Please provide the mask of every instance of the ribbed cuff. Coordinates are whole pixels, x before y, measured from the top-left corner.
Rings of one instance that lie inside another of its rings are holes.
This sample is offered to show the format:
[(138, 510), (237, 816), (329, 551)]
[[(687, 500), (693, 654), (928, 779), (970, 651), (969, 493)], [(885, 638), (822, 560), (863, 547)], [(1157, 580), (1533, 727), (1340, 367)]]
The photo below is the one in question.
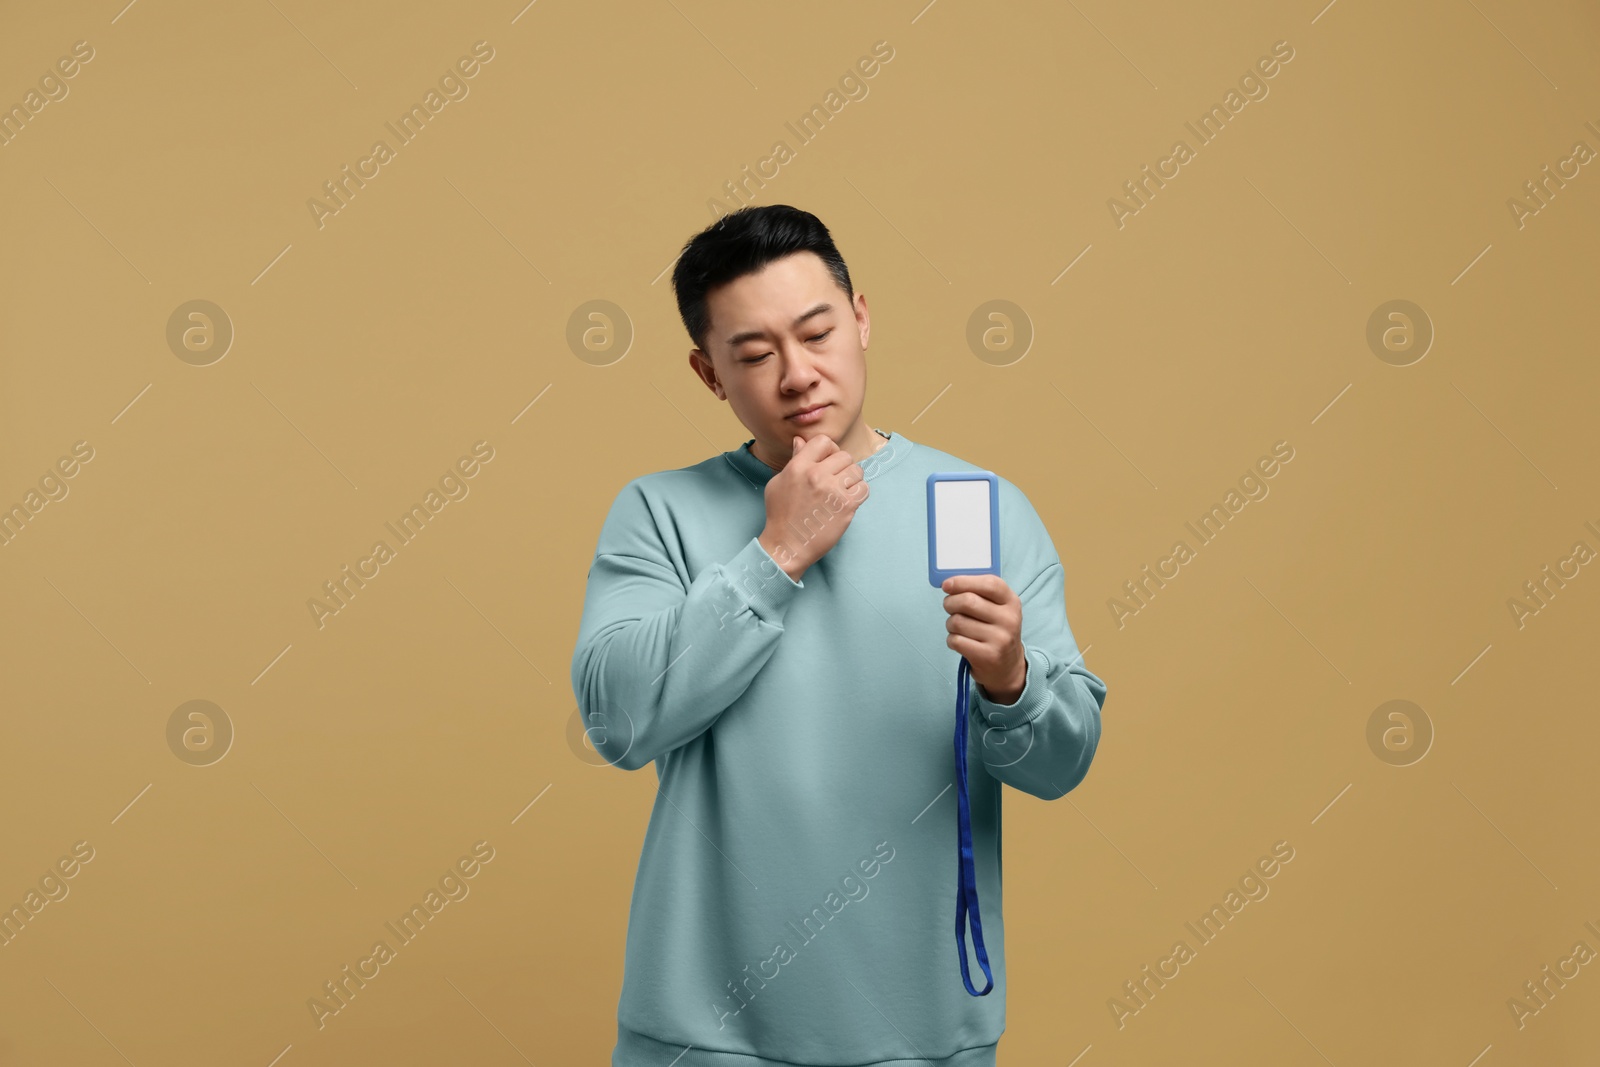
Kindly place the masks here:
[(1029, 661), (1024, 688), (1013, 705), (999, 705), (986, 698), (980, 686), (973, 684), (971, 702), (973, 715), (984, 725), (999, 729), (1010, 729), (1026, 724), (1041, 715), (1051, 696), (1047, 677), (1051, 661), (1044, 650), (1024, 644), (1025, 655)]
[(775, 561), (760, 542), (758, 536), (753, 537), (725, 566), (725, 578), (761, 620), (780, 625), (789, 604), (803, 587), (803, 582), (797, 582)]

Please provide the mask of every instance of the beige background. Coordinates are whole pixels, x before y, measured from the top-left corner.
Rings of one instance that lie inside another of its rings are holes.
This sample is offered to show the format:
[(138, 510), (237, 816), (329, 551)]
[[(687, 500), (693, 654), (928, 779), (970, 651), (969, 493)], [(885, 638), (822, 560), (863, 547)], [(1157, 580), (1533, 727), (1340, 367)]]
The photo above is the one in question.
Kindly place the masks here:
[[(1600, 1054), (1600, 964), (1590, 963), (1520, 1029), (1506, 1003), (1600, 927), (1593, 655), (1600, 582), (1587, 565), (1520, 627), (1507, 602), (1582, 542), (1599, 550), (1593, 324), (1600, 175), (1592, 162), (1519, 228), (1507, 203), (1581, 141), (1600, 150), (1599, 14), (1583, 3), (1075, 4), (981, 5), (952, 0), (789, 7), (665, 0), (626, 4), (112, 3), (12, 7), (0, 36), (0, 103), (15, 104), (81, 39), (95, 55), (1, 152), (0, 505), (18, 504), (79, 440), (94, 456), (0, 553), (6, 622), (0, 904), (19, 903), (79, 840), (95, 854), (0, 954), (0, 1064), (608, 1063), (632, 882), (655, 776), (595, 766), (575, 733), (568, 669), (598, 523), (628, 478), (701, 460), (750, 436), (691, 374), (666, 270), (726, 182), (788, 140), (794, 156), (755, 198), (807, 207), (829, 223), (874, 314), (867, 419), (1001, 473), (1025, 489), (1056, 537), (1075, 634), (1109, 688), (1101, 749), (1084, 785), (1052, 804), (1007, 791), (1008, 1064), (1580, 1064)], [(479, 840), (495, 850), (455, 902), (320, 1030), (306, 1005)], [(480, 440), (495, 452), (425, 532), (320, 629), (306, 605)], [(1107, 1005), (1280, 840), (1296, 855), (1219, 937), (1120, 1029)], [(1225, 130), (1120, 229), (1106, 206), (1281, 40), (1295, 53)], [(1280, 440), (1295, 458), (1141, 610), (1120, 625), (1107, 605)], [(320, 229), (306, 205), (480, 40), (495, 57)], [(168, 319), (200, 298), (219, 305), (236, 334), (224, 358), (196, 367), (168, 347)], [(168, 721), (188, 700), (214, 701), (235, 733), (221, 761), (191, 766), (168, 745)], [(1368, 320), (1392, 299), (1420, 306), (1436, 335), (1422, 359), (1396, 367), (1367, 344)], [(810, 145), (785, 130), (880, 40), (895, 54)], [(1021, 307), (1035, 336), (1024, 358), (969, 349), (968, 318), (995, 298)], [(625, 356), (568, 349), (568, 317), (591, 299), (622, 307), (634, 334)], [(1434, 735), (1425, 755), (1368, 746), (1368, 720), (1389, 700), (1413, 701)]]

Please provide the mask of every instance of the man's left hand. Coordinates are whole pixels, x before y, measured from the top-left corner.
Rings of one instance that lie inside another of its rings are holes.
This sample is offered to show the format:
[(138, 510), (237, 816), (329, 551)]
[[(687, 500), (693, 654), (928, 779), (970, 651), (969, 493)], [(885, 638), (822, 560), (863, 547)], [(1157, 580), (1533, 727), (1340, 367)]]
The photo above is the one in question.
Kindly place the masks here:
[(1022, 607), (1020, 600), (1001, 577), (991, 574), (954, 575), (942, 582), (941, 589), (947, 594), (942, 605), (949, 615), (947, 645), (968, 660), (973, 678), (991, 702), (1004, 705), (1014, 704), (1026, 683), (1027, 661), (1021, 637)]

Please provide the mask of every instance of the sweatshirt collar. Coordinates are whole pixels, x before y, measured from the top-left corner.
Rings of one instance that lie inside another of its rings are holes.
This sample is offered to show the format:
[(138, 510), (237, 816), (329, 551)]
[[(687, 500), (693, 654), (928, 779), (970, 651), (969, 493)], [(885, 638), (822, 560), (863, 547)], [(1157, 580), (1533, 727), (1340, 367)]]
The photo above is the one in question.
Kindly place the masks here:
[[(880, 449), (859, 461), (866, 480), (870, 482), (894, 465), (914, 446), (912, 441), (895, 431), (885, 430), (888, 438)], [(725, 458), (745, 477), (757, 486), (762, 486), (777, 473), (750, 452), (749, 447), (755, 441), (751, 438), (737, 448), (724, 453)]]

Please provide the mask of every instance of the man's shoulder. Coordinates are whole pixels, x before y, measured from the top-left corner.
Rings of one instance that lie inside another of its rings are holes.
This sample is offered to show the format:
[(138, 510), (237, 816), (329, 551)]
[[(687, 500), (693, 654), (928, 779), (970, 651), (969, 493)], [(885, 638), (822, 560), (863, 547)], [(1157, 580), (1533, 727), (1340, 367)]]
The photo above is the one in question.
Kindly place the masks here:
[(1020, 502), (1032, 510), (1032, 506), (1022, 488), (998, 471), (978, 465), (953, 454), (918, 442), (916, 472), (923, 476), (934, 473), (959, 473), (982, 472), (994, 474), (999, 484), (1002, 507), (1007, 506), (1008, 499)]
[(629, 497), (669, 503), (684, 497), (702, 499), (708, 495), (714, 496), (724, 492), (743, 477), (723, 453), (719, 453), (683, 467), (665, 469), (637, 475), (623, 485), (617, 494), (618, 498)]
[(922, 477), (934, 473), (962, 473), (983, 471), (995, 475), (998, 487), (1003, 566), (1020, 582), (1026, 582), (1060, 560), (1043, 518), (1022, 488), (996, 470), (984, 467), (942, 450), (918, 444), (919, 462), (915, 470)]
[[(724, 513), (730, 501), (739, 496), (740, 475), (720, 453), (685, 467), (661, 470), (633, 476), (617, 491), (603, 521), (597, 552), (651, 555), (660, 544), (681, 535), (683, 529), (697, 527)], [(754, 499), (762, 499), (758, 490)]]
[(929, 472), (958, 472), (975, 471), (983, 469), (972, 463), (950, 453), (919, 441), (914, 452), (917, 465)]

